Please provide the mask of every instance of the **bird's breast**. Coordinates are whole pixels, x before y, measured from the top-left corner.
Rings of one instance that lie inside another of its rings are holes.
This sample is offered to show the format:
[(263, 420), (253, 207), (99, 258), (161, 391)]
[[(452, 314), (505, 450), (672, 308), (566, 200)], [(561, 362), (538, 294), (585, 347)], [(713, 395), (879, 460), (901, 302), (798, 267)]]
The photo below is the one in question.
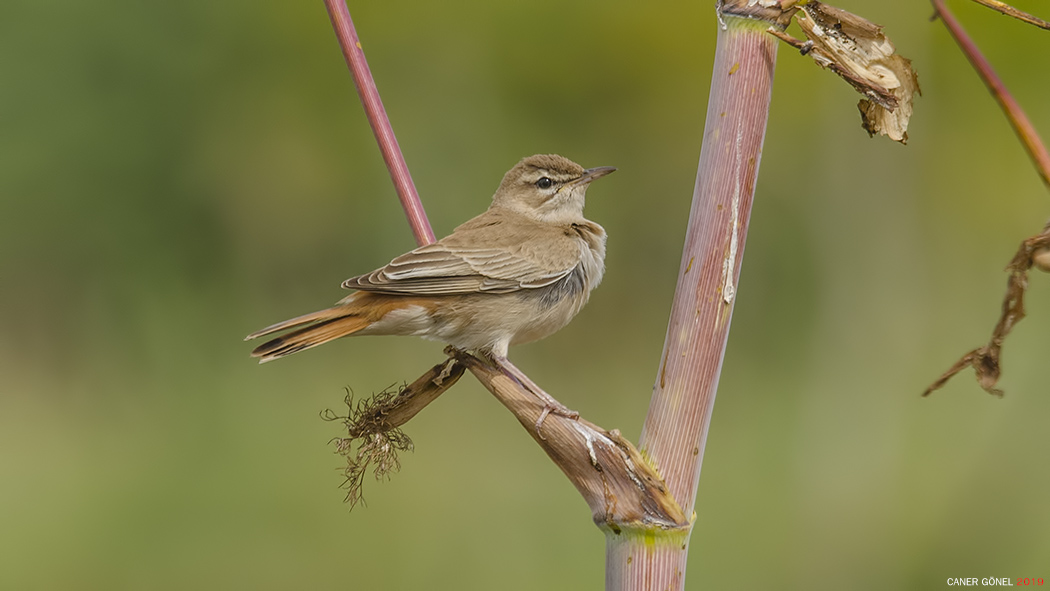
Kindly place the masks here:
[(579, 262), (569, 274), (553, 284), (533, 290), (523, 290), (515, 294), (522, 305), (532, 311), (527, 322), (521, 323), (512, 340), (512, 344), (531, 342), (550, 335), (567, 325), (588, 301), (590, 293), (601, 281), (604, 270), (604, 232), (598, 239), (592, 242), (581, 240)]

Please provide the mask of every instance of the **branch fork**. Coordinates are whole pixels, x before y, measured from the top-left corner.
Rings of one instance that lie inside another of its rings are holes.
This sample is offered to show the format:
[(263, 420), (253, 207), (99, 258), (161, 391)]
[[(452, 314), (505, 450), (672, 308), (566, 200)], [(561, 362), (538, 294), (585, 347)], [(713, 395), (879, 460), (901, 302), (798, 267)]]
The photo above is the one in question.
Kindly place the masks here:
[[(400, 427), (457, 382), (465, 370), (469, 370), (515, 417), (579, 491), (590, 507), (595, 523), (615, 535), (630, 530), (688, 531), (691, 522), (671, 495), (659, 473), (617, 429), (609, 431), (579, 417), (579, 413), (561, 411), (564, 407), (506, 359), (495, 359), (448, 347), (449, 359), (434, 366), (411, 384), (405, 385), (395, 393), (381, 394), (352, 408), (349, 417), (337, 417), (331, 412), (324, 418), (344, 420), (349, 437), (337, 439), (337, 451), (348, 458), (347, 479), (348, 501), (357, 502), (360, 498), (361, 481), (367, 465), (375, 464), (377, 478), (393, 471), (386, 466), (397, 466), (396, 452), (411, 448), (411, 441), (400, 432)], [(352, 452), (356, 441), (358, 452)]]
[(520, 382), (518, 377), (525, 375), (507, 360), (492, 360), (466, 352), (450, 348), (445, 351), (463, 365), (510, 411), (578, 490), (590, 507), (595, 523), (614, 532), (635, 528), (688, 529), (690, 521), (670, 494), (662, 478), (630, 442), (623, 438), (618, 430), (608, 431), (582, 418), (550, 411), (550, 396), (529, 380), (527, 385)]

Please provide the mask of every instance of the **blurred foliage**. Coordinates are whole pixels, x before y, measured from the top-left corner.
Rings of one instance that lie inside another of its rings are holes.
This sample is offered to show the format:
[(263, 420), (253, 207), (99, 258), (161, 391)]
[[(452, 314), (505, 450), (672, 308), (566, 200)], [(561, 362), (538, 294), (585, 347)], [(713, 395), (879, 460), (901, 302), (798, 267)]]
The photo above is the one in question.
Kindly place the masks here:
[[(343, 462), (326, 443), (340, 432), (317, 413), (340, 405), (345, 385), (361, 396), (416, 377), (442, 357), (440, 344), (404, 339), (352, 339), (258, 368), (241, 336), (267, 324), (338, 300), (341, 279), (371, 270), (413, 245), (320, 2), (54, 3), (8, 0), (0, 12), (0, 570), (2, 589), (600, 589), (604, 543), (581, 499), (508, 414), (468, 377), (405, 427), (417, 445), (391, 482), (365, 484), (366, 505), (347, 513), (339, 486)], [(995, 321), (1006, 277), (1001, 271), (1021, 239), (1040, 230), (1047, 216), (1046, 193), (996, 106), (924, 2), (843, 0), (843, 7), (884, 25), (901, 53), (913, 59), (923, 87), (906, 147), (862, 132), (851, 88), (783, 47), (741, 285), (700, 487), (688, 588), (926, 589), (952, 576), (1050, 576), (1047, 362), (1050, 280), (1033, 274), (1028, 314), (1005, 345), (1002, 401), (962, 376), (927, 400), (918, 394), (961, 353), (984, 342)], [(637, 440), (658, 362), (699, 150), (716, 25), (709, 2), (463, 2), (351, 3), (355, 21), (437, 234), (480, 212), (506, 169), (527, 153), (559, 152), (588, 166), (617, 165), (621, 171), (593, 187), (587, 213), (610, 233), (607, 280), (569, 329), (511, 354), (534, 379), (586, 417)], [(1046, 34), (962, 1), (953, 6), (1043, 133), (1050, 133)]]

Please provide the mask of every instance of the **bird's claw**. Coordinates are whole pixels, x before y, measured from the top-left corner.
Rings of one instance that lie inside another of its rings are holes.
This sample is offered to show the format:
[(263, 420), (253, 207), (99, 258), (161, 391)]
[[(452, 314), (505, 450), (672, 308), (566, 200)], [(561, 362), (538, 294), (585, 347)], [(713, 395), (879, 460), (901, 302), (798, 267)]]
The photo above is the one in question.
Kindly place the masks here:
[(555, 403), (547, 402), (544, 406), (542, 411), (535, 424), (537, 435), (541, 440), (547, 440), (542, 434), (542, 426), (547, 417), (552, 413), (558, 416), (562, 416), (571, 420), (578, 420), (580, 416), (579, 412), (570, 409), (559, 403)]

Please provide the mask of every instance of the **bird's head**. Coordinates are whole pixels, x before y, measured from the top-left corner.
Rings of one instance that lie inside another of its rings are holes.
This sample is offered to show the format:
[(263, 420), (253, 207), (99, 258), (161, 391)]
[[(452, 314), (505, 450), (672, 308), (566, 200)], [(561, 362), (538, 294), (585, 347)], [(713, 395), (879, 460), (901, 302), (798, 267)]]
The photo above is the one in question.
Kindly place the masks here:
[(572, 161), (559, 155), (531, 155), (523, 159), (507, 172), (494, 196), (492, 206), (516, 211), (536, 220), (552, 223), (570, 223), (583, 219), (583, 210), (585, 202), (585, 194), (590, 182), (617, 170), (613, 167), (601, 167), (586, 169)]

